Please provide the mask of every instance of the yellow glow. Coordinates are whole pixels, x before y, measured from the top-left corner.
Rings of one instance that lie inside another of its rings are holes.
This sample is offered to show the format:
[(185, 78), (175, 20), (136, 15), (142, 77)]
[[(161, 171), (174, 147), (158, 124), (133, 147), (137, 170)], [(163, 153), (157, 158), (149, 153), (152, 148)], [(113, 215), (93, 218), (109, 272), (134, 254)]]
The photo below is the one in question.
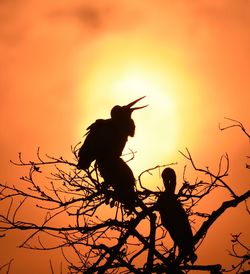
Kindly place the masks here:
[[(121, 94), (125, 94), (128, 99), (120, 101), (118, 97), (117, 102), (123, 104), (124, 104), (142, 96), (147, 96), (138, 105), (150, 104), (148, 107), (132, 114), (135, 121), (137, 128), (135, 137), (129, 140), (127, 147), (132, 149), (138, 151), (138, 162), (130, 162), (139, 170), (148, 167), (163, 161), (167, 162), (167, 155), (171, 152), (176, 149), (178, 117), (175, 106), (175, 98), (169, 84), (165, 81), (161, 72), (155, 68), (148, 66), (143, 67), (138, 64), (137, 68), (129, 66), (121, 74), (111, 85), (111, 91), (114, 97)], [(169, 133), (169, 128), (171, 128), (171, 133)]]
[[(174, 99), (170, 97), (167, 93), (167, 87), (162, 84), (159, 80), (159, 74), (155, 78), (154, 71), (147, 68), (138, 68), (136, 70), (128, 66), (126, 71), (120, 75), (120, 77), (114, 81), (111, 85), (111, 90), (114, 94), (122, 94), (126, 93), (131, 99), (143, 96), (149, 97), (150, 101), (149, 103), (158, 106), (158, 111), (167, 112), (173, 110), (174, 104)], [(143, 105), (143, 101), (139, 103)]]

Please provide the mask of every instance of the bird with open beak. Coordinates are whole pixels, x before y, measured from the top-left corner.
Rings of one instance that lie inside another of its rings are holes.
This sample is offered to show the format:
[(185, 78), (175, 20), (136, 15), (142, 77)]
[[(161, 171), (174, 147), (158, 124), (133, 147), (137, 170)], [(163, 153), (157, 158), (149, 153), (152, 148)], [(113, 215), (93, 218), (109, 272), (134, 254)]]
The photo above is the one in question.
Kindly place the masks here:
[(140, 107), (132, 107), (139, 101), (146, 97), (144, 96), (124, 106), (117, 105), (112, 108), (111, 113), (111, 119), (99, 119), (97, 120), (87, 128), (86, 138), (78, 153), (79, 160), (78, 163), (78, 169), (87, 169), (94, 160), (100, 160), (104, 158), (116, 157), (120, 157), (125, 146), (129, 135), (130, 136), (133, 137), (135, 132), (135, 124), (131, 116), (133, 111), (144, 108), (148, 105)]
[(132, 170), (128, 166), (121, 158), (122, 152), (127, 142), (128, 136), (133, 137), (135, 132), (135, 124), (131, 116), (134, 110), (145, 108), (147, 105), (139, 107), (132, 107), (146, 96), (144, 96), (124, 106), (117, 105), (112, 108), (111, 113), (111, 118), (107, 119), (98, 119), (86, 129), (88, 130), (85, 141), (79, 151), (78, 155), (79, 159), (78, 164), (78, 169), (87, 169), (93, 161), (96, 161), (99, 171), (105, 182), (113, 187), (120, 202), (125, 203), (126, 199), (130, 201), (130, 207), (134, 207), (135, 193), (135, 181)]

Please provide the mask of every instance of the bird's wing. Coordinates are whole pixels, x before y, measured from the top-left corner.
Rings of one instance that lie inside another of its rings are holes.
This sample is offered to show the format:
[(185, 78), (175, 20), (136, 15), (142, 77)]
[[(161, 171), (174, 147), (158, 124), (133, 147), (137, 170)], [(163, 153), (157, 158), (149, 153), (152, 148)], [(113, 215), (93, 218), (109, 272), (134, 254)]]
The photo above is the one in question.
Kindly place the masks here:
[(79, 158), (78, 167), (81, 169), (85, 169), (89, 167), (92, 161), (96, 159), (98, 148), (100, 146), (101, 138), (102, 140), (103, 130), (104, 128), (107, 120), (99, 119), (92, 124), (87, 128), (87, 132), (85, 135), (86, 137), (83, 144), (79, 150), (78, 154)]

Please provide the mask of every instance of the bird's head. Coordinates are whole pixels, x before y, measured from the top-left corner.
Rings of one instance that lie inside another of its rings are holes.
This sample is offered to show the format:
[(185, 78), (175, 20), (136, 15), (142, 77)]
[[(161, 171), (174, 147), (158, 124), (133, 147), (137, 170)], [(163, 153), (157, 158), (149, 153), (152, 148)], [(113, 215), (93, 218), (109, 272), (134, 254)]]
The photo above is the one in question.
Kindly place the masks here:
[(166, 192), (170, 195), (174, 195), (175, 191), (176, 183), (176, 174), (174, 170), (174, 169), (168, 167), (164, 169), (161, 175), (163, 180)]
[(144, 98), (146, 97), (144, 96), (124, 106), (121, 106), (117, 105), (112, 108), (111, 113), (111, 118), (116, 119), (124, 119), (131, 118), (131, 115), (134, 110), (136, 110), (141, 109), (146, 107), (149, 105), (147, 105), (140, 107), (131, 107), (134, 105), (139, 101)]

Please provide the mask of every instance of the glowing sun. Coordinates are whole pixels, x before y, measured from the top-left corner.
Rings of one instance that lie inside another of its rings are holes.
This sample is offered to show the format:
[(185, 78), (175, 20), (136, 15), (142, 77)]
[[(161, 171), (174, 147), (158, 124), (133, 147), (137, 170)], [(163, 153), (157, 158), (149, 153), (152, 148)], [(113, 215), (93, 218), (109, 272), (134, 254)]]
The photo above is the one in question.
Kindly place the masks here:
[(132, 116), (136, 124), (136, 132), (135, 137), (129, 139), (124, 152), (128, 152), (128, 148), (138, 152), (135, 159), (132, 164), (136, 170), (142, 170), (156, 164), (169, 162), (170, 154), (176, 150), (177, 134), (179, 123), (176, 107), (176, 101), (175, 88), (173, 78), (165, 64), (161, 63), (161, 59), (126, 51), (123, 55), (123, 49), (120, 49), (117, 53), (111, 50), (107, 51), (100, 56), (89, 72), (81, 90), (84, 90), (84, 95), (85, 109), (86, 127), (97, 118), (108, 118), (111, 108), (115, 105), (124, 105), (142, 96), (147, 96), (137, 105), (140, 106), (148, 104), (148, 107), (134, 112)]

